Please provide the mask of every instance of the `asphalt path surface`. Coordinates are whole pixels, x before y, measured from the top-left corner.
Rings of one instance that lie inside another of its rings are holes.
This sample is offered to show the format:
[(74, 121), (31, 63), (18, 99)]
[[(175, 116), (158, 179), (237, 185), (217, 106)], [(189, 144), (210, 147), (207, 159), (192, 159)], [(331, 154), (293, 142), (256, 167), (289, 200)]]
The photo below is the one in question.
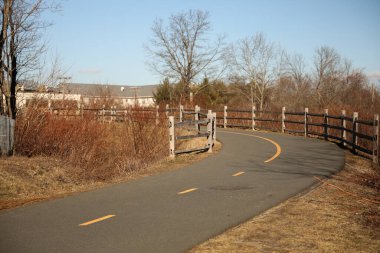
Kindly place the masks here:
[(280, 134), (218, 129), (217, 137), (223, 144), (222, 150), (217, 154), (182, 169), (67, 197), (0, 212), (0, 253), (25, 252), (92, 252), (183, 252), (208, 239), (223, 232), (229, 228), (237, 225), (299, 193), (308, 189), (319, 181), (315, 177), (324, 178), (340, 170), (344, 164), (344, 152), (332, 143), (314, 139)]

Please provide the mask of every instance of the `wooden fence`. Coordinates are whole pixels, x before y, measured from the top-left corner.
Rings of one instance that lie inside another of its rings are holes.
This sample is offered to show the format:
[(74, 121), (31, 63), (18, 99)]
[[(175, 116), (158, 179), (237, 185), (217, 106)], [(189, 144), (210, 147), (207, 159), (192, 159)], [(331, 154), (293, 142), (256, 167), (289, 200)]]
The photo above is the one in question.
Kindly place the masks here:
[[(309, 112), (308, 108), (301, 112), (288, 112), (284, 106), (281, 111), (266, 111), (258, 110), (254, 107), (247, 109), (235, 109), (225, 106), (221, 109), (214, 110), (213, 125), (226, 128), (230, 127), (268, 130), (301, 135), (308, 137), (313, 137), (317, 136), (327, 140), (333, 140), (350, 149), (355, 153), (363, 154), (372, 158), (373, 162), (379, 164), (379, 114), (374, 115), (373, 119), (360, 119), (356, 111), (350, 118), (343, 109), (341, 115), (330, 115), (326, 108), (323, 113)], [(133, 115), (138, 115), (137, 119), (142, 120), (155, 121), (157, 124), (166, 122), (172, 115), (174, 122), (170, 123), (173, 127), (183, 127), (183, 125), (193, 124), (196, 130), (200, 125), (205, 124), (204, 120), (210, 112), (207, 110), (203, 110), (197, 106), (193, 109), (187, 108), (186, 110), (182, 105), (177, 108), (170, 108), (167, 104), (165, 108), (156, 107), (146, 108), (115, 109), (117, 107), (92, 109), (80, 108), (71, 110), (63, 108), (52, 109), (51, 113), (56, 115), (81, 117), (90, 116), (105, 122), (114, 121), (137, 120)], [(182, 152), (173, 148), (171, 143), (170, 156), (181, 153)], [(185, 119), (189, 116), (193, 117), (190, 121)], [(173, 141), (177, 138), (173, 136)]]
[(358, 113), (354, 112), (350, 118), (343, 109), (341, 115), (329, 115), (327, 108), (323, 113), (310, 113), (307, 107), (303, 112), (288, 112), (284, 106), (281, 111), (259, 111), (254, 107), (250, 110), (229, 109), (226, 105), (223, 110), (219, 110), (218, 125), (225, 127), (230, 127), (249, 128), (256, 131), (258, 123), (266, 123), (267, 127), (261, 125), (260, 129), (268, 129), (274, 131), (280, 131), (283, 133), (288, 133), (304, 135), (305, 137), (314, 136), (319, 136), (326, 140), (333, 140), (352, 150), (353, 153), (360, 153), (370, 156), (375, 164), (379, 164), (379, 142), (378, 138), (379, 134), (379, 115), (375, 114), (372, 120), (359, 119)]
[[(216, 141), (216, 114), (209, 110), (207, 114), (201, 113), (196, 105), (194, 112), (189, 110), (184, 110), (181, 105), (179, 112), (179, 117), (177, 118), (174, 116), (169, 116), (169, 143), (170, 141), (169, 149), (170, 157), (174, 158), (178, 154), (188, 153), (193, 152), (198, 152), (205, 151), (212, 152), (215, 139)], [(176, 147), (176, 140), (186, 140), (201, 137), (207, 137), (207, 144), (204, 146), (188, 149), (178, 150)], [(175, 130), (178, 128), (183, 128), (187, 126), (192, 126), (193, 128), (188, 130), (192, 132), (196, 134), (184, 135), (177, 135)], [(206, 131), (204, 132), (201, 131), (201, 126), (206, 126)], [(174, 121), (179, 118), (179, 123)]]

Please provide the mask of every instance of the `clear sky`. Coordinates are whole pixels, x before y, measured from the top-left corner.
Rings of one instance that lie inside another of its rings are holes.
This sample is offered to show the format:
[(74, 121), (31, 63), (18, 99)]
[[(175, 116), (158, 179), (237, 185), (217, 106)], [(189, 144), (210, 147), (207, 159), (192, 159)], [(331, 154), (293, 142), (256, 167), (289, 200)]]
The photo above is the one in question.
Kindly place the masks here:
[(80, 0), (63, 0), (61, 13), (47, 14), (46, 18), (55, 24), (45, 33), (51, 50), (58, 53), (67, 75), (72, 77), (72, 82), (101, 83), (132, 85), (158, 84), (162, 78), (149, 70), (146, 65), (148, 57), (143, 45), (147, 43), (152, 34), (151, 27), (156, 18), (167, 20), (170, 15), (192, 9), (209, 10), (213, 34), (225, 34), (227, 42), (234, 42), (242, 38), (253, 35), (258, 32), (263, 32), (269, 41), (279, 44), (289, 52), (302, 54), (311, 66), (313, 53), (316, 48), (325, 45), (335, 48), (343, 56), (353, 61), (354, 67), (363, 69), (365, 73), (380, 79), (380, 0), (224, 0)]

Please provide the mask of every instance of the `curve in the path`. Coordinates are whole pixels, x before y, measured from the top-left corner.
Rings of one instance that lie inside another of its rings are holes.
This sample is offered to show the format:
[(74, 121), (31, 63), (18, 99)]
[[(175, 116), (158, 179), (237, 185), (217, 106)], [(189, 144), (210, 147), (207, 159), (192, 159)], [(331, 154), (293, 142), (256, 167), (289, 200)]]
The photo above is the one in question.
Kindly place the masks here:
[(180, 170), (174, 171), (73, 196), (0, 212), (0, 252), (148, 252), (182, 252), (209, 238), (222, 232), (276, 205), (290, 197), (309, 188), (318, 181), (313, 176), (326, 177), (339, 170), (344, 164), (344, 152), (332, 143), (286, 135), (219, 129), (218, 137), (224, 145), (222, 150), (217, 154)]

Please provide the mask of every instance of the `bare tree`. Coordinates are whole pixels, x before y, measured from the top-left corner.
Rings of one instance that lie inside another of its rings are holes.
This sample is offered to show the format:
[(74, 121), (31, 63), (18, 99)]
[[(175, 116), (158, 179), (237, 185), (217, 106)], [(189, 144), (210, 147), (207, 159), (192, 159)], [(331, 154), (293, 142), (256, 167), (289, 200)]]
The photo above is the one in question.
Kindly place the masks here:
[(16, 87), (19, 80), (28, 73), (35, 71), (39, 66), (39, 60), (45, 49), (45, 45), (42, 41), (42, 32), (49, 24), (41, 20), (41, 15), (45, 10), (58, 8), (54, 3), (43, 0), (3, 0), (0, 6), (2, 13), (2, 27), (0, 39), (1, 55), (0, 62), (0, 83), (1, 97), (5, 96), (5, 101), (1, 101), (0, 113), (5, 114), (13, 118), (16, 118)]
[(146, 46), (147, 50), (152, 58), (149, 64), (152, 69), (164, 77), (170, 78), (182, 83), (184, 88), (183, 92), (187, 98), (189, 96), (190, 86), (198, 77), (203, 75), (208, 76), (216, 70), (216, 63), (220, 60), (223, 37), (218, 37), (215, 42), (210, 43), (208, 36), (211, 29), (209, 19), (209, 13), (199, 10), (190, 10), (186, 12), (173, 15), (169, 19), (169, 23), (166, 27), (164, 23), (161, 19), (155, 21), (152, 27), (153, 37), (150, 41), (150, 45)]
[(325, 107), (331, 103), (337, 98), (347, 82), (347, 78), (350, 74), (351, 67), (351, 63), (346, 60), (343, 61), (341, 57), (335, 49), (326, 46), (322, 46), (315, 51), (314, 60), (314, 76), (315, 80), (314, 82), (315, 90), (317, 98), (317, 102), (320, 107)]
[[(281, 93), (291, 93), (291, 94), (283, 105), (285, 105), (291, 109), (295, 110), (306, 107), (310, 106), (311, 81), (310, 77), (306, 71), (306, 64), (303, 56), (299, 54), (290, 55), (288, 54), (284, 54), (284, 63), (281, 75), (281, 79), (279, 81), (278, 88), (282, 88), (280, 92), (277, 99), (281, 99)], [(283, 85), (288, 83), (290, 85)]]
[(258, 104), (260, 109), (263, 109), (265, 98), (267, 94), (267, 90), (274, 85), (280, 70), (280, 59), (281, 54), (280, 50), (276, 48), (274, 44), (267, 41), (265, 37), (262, 33), (257, 33), (256, 35), (240, 40), (235, 48), (233, 48), (233, 63), (234, 69), (233, 71), (235, 76), (240, 76), (244, 78), (249, 86), (249, 94), (244, 94), (251, 99), (250, 100), (252, 106)]

